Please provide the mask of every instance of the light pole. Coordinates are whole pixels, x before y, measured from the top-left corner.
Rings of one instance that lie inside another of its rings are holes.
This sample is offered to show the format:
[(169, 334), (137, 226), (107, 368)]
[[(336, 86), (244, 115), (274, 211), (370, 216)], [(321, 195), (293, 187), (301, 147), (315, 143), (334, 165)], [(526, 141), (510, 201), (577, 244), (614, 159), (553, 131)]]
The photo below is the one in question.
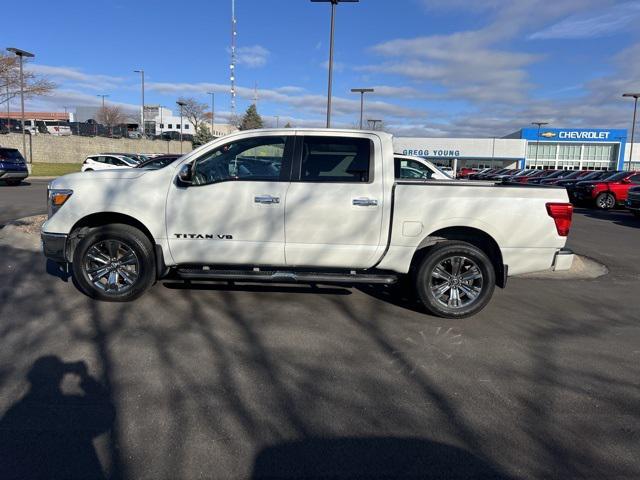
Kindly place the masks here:
[(180, 152), (182, 155), (182, 151), (183, 131), (183, 107), (185, 103), (181, 101), (176, 101), (177, 104), (180, 108)]
[(378, 123), (382, 123), (382, 120), (380, 119), (367, 119), (367, 121), (371, 129), (372, 130), (376, 130), (376, 127)]
[(95, 96), (103, 98), (102, 99), (102, 107), (103, 111), (105, 107), (105, 98), (110, 96), (108, 95), (110, 94), (98, 94)]
[(212, 137), (214, 134), (214, 123), (215, 109), (214, 111), (215, 103), (215, 93), (213, 92), (207, 92), (207, 94), (211, 95), (211, 131)]
[[(12, 52), (19, 57), (20, 85), (21, 109), (22, 136), (23, 144), (23, 149), (24, 157), (27, 158), (26, 149), (25, 124), (24, 101), (24, 86), (23, 63), (23, 57), (32, 58), (36, 55), (29, 52), (16, 48), (7, 48), (8, 51)], [(30, 158), (30, 163), (32, 163), (32, 158)]]
[(374, 88), (353, 88), (352, 87), (351, 92), (356, 93), (360, 93), (361, 98), (360, 105), (360, 128), (362, 131), (363, 127), (363, 115), (364, 97), (364, 93), (370, 93), (374, 92)]
[(327, 114), (326, 127), (330, 129), (331, 123), (332, 90), (333, 62), (335, 15), (336, 5), (341, 2), (356, 3), (360, 0), (311, 0), (311, 2), (316, 2), (331, 3), (331, 16), (330, 39), (329, 64), (328, 65), (328, 82), (327, 105)]
[(531, 121), (532, 125), (537, 125), (536, 149), (535, 159), (536, 167), (537, 168), (538, 153), (539, 147), (540, 128), (544, 125), (548, 125), (548, 122), (532, 122)]
[[(632, 155), (633, 154), (634, 138), (636, 119), (636, 115), (638, 98), (640, 97), (640, 93), (625, 93), (621, 96), (626, 97), (630, 97), (634, 98), (634, 107), (632, 124), (631, 135), (631, 140), (629, 160), (629, 166), (633, 160)], [(623, 169), (624, 167), (624, 158), (623, 160)]]
[(135, 73), (141, 73), (141, 93), (142, 91), (141, 98), (142, 103), (141, 116), (141, 132), (143, 139), (145, 134), (145, 107), (144, 109), (145, 102), (144, 98), (145, 90), (145, 78), (143, 69), (134, 70)]

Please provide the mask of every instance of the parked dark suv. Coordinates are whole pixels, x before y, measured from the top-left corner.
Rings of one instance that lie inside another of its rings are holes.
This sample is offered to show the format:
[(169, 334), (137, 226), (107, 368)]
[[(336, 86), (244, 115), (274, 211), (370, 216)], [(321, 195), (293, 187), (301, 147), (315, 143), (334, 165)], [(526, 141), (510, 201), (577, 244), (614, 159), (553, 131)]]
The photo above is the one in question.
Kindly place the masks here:
[(19, 185), (24, 179), (28, 177), (28, 170), (24, 159), (18, 149), (0, 147), (0, 181), (4, 181), (8, 185), (12, 186)]

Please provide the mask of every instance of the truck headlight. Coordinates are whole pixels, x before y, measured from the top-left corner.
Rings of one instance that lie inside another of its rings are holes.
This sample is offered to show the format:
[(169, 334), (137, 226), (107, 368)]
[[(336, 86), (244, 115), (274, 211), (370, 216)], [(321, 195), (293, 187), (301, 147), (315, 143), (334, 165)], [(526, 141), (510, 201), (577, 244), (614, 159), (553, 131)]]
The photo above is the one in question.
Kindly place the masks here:
[(48, 189), (48, 217), (51, 218), (64, 204), (70, 198), (73, 193), (73, 190), (63, 189)]

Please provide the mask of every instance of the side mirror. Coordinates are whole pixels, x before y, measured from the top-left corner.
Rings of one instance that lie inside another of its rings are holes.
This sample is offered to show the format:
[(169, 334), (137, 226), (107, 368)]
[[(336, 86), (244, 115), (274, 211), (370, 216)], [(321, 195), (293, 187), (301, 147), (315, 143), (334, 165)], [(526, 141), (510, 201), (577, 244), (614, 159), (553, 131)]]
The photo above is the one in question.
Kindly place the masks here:
[(190, 164), (184, 164), (180, 169), (178, 173), (178, 178), (181, 183), (189, 185), (192, 184), (193, 179), (192, 178), (192, 165)]

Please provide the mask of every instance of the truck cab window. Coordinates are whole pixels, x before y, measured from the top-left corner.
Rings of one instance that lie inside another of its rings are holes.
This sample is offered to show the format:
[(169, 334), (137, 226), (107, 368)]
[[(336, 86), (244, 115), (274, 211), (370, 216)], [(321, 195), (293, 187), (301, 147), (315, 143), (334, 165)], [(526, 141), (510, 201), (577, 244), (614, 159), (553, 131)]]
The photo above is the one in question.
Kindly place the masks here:
[(269, 181), (280, 181), (282, 166), (285, 156), (287, 137), (259, 137), (236, 141), (210, 151), (195, 161), (193, 172), (194, 185), (204, 185), (223, 181), (238, 180)]
[(303, 141), (301, 169), (300, 176), (301, 181), (314, 182), (335, 182), (358, 183), (368, 183), (371, 179), (370, 170), (372, 143), (369, 139), (360, 138), (316, 137), (306, 136)]

